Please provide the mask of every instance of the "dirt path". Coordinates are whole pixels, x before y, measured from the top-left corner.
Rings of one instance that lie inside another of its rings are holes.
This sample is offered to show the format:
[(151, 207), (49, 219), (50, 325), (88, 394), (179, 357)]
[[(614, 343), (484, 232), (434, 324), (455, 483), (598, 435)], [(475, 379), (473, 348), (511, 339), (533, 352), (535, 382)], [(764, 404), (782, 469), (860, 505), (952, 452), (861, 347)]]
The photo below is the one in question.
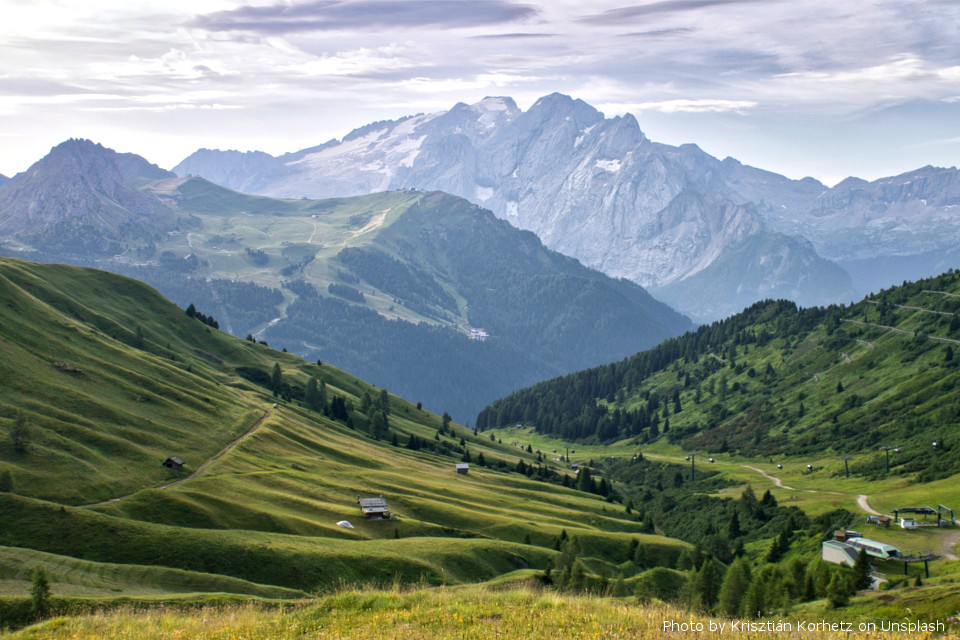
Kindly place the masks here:
[[(203, 463), (187, 476), (166, 484), (154, 488), (165, 489), (188, 481), (200, 475), (211, 465), (220, 459), (260, 427), (264, 420), (269, 416), (270, 412), (266, 410), (263, 415), (249, 429)], [(82, 508), (100, 506), (128, 499), (140, 491), (95, 503), (83, 505), (78, 505)]]
[(940, 555), (947, 560), (956, 560), (960, 559), (953, 551), (960, 540), (960, 529), (955, 529), (944, 534), (941, 538)]
[(865, 494), (860, 494), (858, 497), (858, 504), (862, 510), (872, 515), (885, 515), (870, 507), (867, 501), (869, 497)]
[(769, 474), (761, 469), (747, 465), (740, 465), (746, 468), (750, 469), (759, 473), (766, 478), (772, 480), (778, 488), (781, 488), (787, 490), (796, 490), (792, 487), (784, 485), (780, 479)]

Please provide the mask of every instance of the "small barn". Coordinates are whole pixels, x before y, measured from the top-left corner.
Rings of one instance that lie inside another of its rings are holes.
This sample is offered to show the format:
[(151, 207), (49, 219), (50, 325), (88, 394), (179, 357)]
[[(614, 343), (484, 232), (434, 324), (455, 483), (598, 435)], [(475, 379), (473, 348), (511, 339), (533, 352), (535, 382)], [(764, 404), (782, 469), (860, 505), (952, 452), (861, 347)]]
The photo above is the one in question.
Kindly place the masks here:
[(371, 498), (362, 498), (358, 497), (357, 502), (360, 506), (364, 518), (369, 519), (389, 519), (391, 515), (388, 508), (386, 499), (381, 494), (379, 497)]
[(456, 463), (456, 472), (459, 474), (463, 474), (465, 475), (469, 473), (469, 463)]
[(179, 470), (183, 468), (184, 464), (182, 460), (175, 456), (171, 456), (166, 459), (162, 464), (162, 466), (172, 469)]

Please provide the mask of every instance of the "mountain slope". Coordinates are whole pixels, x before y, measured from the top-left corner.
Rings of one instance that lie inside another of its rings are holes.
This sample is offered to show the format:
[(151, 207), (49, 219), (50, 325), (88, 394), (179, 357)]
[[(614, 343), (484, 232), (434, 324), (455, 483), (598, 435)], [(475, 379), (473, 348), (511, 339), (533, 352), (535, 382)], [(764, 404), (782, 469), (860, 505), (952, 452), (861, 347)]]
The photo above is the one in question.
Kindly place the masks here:
[[(900, 448), (894, 463), (900, 473), (916, 473), (926, 481), (960, 472), (951, 435), (960, 423), (960, 407), (954, 390), (960, 382), (960, 274), (952, 271), (938, 277), (885, 290), (854, 305), (801, 309), (786, 301), (758, 303), (742, 313), (667, 342), (651, 350), (616, 363), (544, 382), (494, 402), (477, 417), (480, 429), (524, 422), (543, 432), (578, 439), (650, 441), (662, 438), (690, 449), (755, 456), (870, 453), (883, 444)], [(884, 457), (874, 455), (858, 463), (865, 472), (880, 473)]]
[[(677, 282), (700, 272), (707, 285), (740, 288), (750, 303), (762, 296), (760, 289), (784, 296), (807, 293), (797, 282), (778, 279), (737, 272), (726, 275), (734, 281), (720, 283), (704, 270), (737, 245), (748, 235), (767, 233), (765, 245), (776, 239), (784, 246), (772, 250), (794, 262), (785, 270), (811, 278), (806, 265), (821, 260), (808, 244), (792, 242), (759, 213), (785, 207), (793, 211), (821, 195), (827, 188), (813, 180), (794, 181), (729, 160), (720, 162), (693, 145), (674, 147), (650, 142), (630, 115), (608, 119), (585, 102), (554, 93), (541, 99), (523, 113), (510, 98), (487, 98), (473, 105), (457, 104), (449, 112), (421, 115), (362, 127), (339, 141), (274, 158), (266, 155), (200, 150), (173, 169), (180, 175), (194, 174), (266, 195), (323, 197), (352, 195), (390, 188), (438, 189), (477, 202), (518, 227), (534, 231), (546, 245), (615, 277), (626, 277), (646, 287), (669, 290)], [(820, 295), (834, 301), (852, 296), (849, 278), (837, 270), (838, 277), (824, 283)], [(711, 316), (702, 316), (694, 304), (681, 310), (695, 317), (711, 318), (743, 308), (711, 309)], [(814, 300), (801, 296), (802, 305)]]
[[(287, 592), (270, 587), (309, 591), (347, 581), (458, 583), (484, 580), (525, 567), (543, 569), (557, 554), (553, 543), (562, 530), (579, 537), (585, 551), (626, 557), (632, 537), (661, 557), (675, 559), (684, 544), (640, 532), (641, 525), (596, 496), (565, 488), (560, 481), (569, 471), (556, 462), (473, 433), (328, 365), (320, 366), (252, 342), (231, 337), (188, 315), (139, 282), (98, 271), (0, 258), (4, 301), (0, 334), (2, 396), (0, 400), (0, 475), (10, 478), (13, 490), (0, 492), (0, 513), (18, 526), (5, 530), (4, 545), (64, 556), (63, 570), (97, 571), (89, 562), (123, 575), (120, 588), (141, 589), (133, 564), (190, 571), (184, 591), (222, 590), (276, 597)], [(358, 495), (385, 495), (398, 520), (364, 521), (356, 503)], [(162, 467), (164, 455), (178, 455), (187, 463), (184, 473)], [(175, 590), (164, 571), (144, 571), (142, 580), (163, 580), (165, 594)], [(0, 561), (0, 579), (19, 577), (19, 567)], [(453, 472), (468, 451), (473, 457), (469, 476)], [(311, 377), (324, 384), (319, 400), (307, 391)], [(70, 582), (57, 568), (54, 573), (55, 589)], [(511, 471), (524, 459), (530, 476)], [(387, 428), (378, 435), (375, 416), (382, 416)], [(280, 377), (278, 386), (270, 378), (274, 366)], [(37, 560), (56, 566), (55, 560), (45, 556)], [(355, 528), (337, 526), (348, 518)]]
[[(31, 247), (23, 234), (9, 236), (9, 250), (32, 248), (40, 251), (16, 254), (100, 266), (147, 281), (182, 306), (203, 301), (204, 313), (214, 316), (224, 329), (241, 336), (249, 334), (305, 356), (332, 362), (378, 384), (461, 418), (475, 414), (486, 402), (538, 380), (604, 362), (654, 345), (691, 327), (690, 321), (666, 307), (633, 283), (614, 280), (544, 248), (533, 234), (517, 230), (479, 207), (445, 194), (402, 191), (323, 201), (303, 199), (285, 200), (241, 194), (199, 178), (175, 178), (136, 156), (117, 154), (86, 141), (66, 143), (11, 184), (18, 188), (8, 198), (10, 217), (38, 232), (45, 228), (22, 214), (27, 193), (60, 190), (54, 168), (66, 157), (80, 174), (85, 160), (97, 182), (68, 173), (63, 177), (72, 192), (94, 202), (104, 193), (135, 193), (116, 214), (137, 223), (117, 227), (116, 241), (107, 247), (39, 242)], [(58, 209), (42, 209), (52, 226), (71, 218)]]
[(69, 140), (56, 147), (43, 159), (5, 185), (0, 194), (0, 234), (15, 238), (38, 249), (71, 253), (121, 253), (123, 241), (130, 235), (150, 237), (159, 231), (170, 211), (155, 199), (144, 194), (128, 181), (132, 174), (152, 173), (156, 177), (171, 177), (169, 173), (147, 163), (141, 158), (127, 154), (119, 154), (85, 140)]

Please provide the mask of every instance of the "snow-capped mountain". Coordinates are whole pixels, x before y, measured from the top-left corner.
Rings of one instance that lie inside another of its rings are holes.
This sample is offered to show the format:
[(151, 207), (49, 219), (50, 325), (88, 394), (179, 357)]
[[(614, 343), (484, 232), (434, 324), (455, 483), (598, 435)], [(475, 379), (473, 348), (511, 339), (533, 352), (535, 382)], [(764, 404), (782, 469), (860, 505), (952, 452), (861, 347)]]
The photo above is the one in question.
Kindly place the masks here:
[[(807, 305), (850, 299), (856, 295), (849, 274), (829, 260), (850, 260), (889, 254), (890, 246), (870, 252), (872, 227), (887, 230), (887, 241), (901, 251), (934, 250), (911, 222), (957, 219), (944, 199), (921, 198), (922, 191), (856, 182), (829, 189), (812, 178), (796, 181), (731, 160), (717, 160), (694, 145), (675, 147), (649, 141), (632, 115), (608, 118), (586, 103), (557, 93), (541, 98), (525, 113), (509, 98), (487, 98), (473, 105), (458, 104), (449, 111), (369, 124), (336, 141), (278, 157), (263, 154), (199, 150), (173, 169), (180, 175), (195, 174), (236, 189), (276, 197), (337, 197), (400, 188), (442, 190), (474, 201), (520, 228), (534, 231), (546, 245), (614, 276), (632, 279), (700, 321), (730, 314), (763, 297), (785, 297)], [(947, 170), (930, 189), (948, 193), (958, 182), (956, 170)], [(897, 192), (906, 200), (871, 218), (878, 198), (890, 197)], [(913, 245), (898, 245), (900, 226), (917, 238)], [(845, 234), (863, 241), (857, 249), (844, 243)]]

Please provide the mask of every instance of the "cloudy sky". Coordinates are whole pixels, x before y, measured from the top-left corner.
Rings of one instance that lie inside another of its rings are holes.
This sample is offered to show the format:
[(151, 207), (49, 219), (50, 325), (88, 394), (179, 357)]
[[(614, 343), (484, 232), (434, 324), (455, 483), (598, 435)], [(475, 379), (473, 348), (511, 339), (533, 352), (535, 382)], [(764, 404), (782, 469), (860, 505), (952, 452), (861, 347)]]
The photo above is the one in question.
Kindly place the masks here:
[(92, 0), (0, 0), (0, 172), (12, 177), (69, 137), (86, 137), (118, 150), (137, 153), (168, 169), (198, 148), (261, 150), (276, 154), (318, 144), (373, 121), (442, 110), (491, 95), (511, 95), (524, 110), (542, 95), (558, 91), (586, 101), (610, 116), (632, 112), (649, 138), (669, 144), (696, 143), (716, 157), (727, 156), (795, 178), (811, 175), (831, 185), (849, 174), (872, 180), (927, 165), (956, 166), (960, 157), (960, 3), (956, 0), (617, 0), (249, 0)]

